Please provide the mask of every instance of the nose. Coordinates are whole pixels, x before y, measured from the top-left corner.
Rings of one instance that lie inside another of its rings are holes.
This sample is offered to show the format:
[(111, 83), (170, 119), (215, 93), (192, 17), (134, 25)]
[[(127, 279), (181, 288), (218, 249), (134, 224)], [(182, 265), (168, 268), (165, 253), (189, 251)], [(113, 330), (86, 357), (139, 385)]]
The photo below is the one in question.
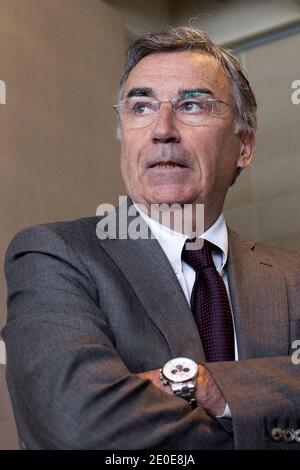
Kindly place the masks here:
[(176, 143), (180, 141), (180, 134), (175, 122), (175, 117), (173, 112), (171, 103), (161, 103), (161, 105), (152, 127), (152, 141), (155, 143)]

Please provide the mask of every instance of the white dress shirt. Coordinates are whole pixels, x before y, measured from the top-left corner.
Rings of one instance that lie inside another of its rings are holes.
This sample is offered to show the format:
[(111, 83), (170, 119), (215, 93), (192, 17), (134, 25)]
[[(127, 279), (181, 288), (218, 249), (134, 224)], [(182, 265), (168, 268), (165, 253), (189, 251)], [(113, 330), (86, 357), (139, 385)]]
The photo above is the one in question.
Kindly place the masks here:
[[(193, 268), (183, 261), (181, 257), (183, 248), (186, 241), (189, 237), (185, 234), (173, 230), (161, 224), (156, 220), (150, 217), (135, 204), (136, 209), (144, 220), (159, 243), (167, 257), (175, 273), (188, 302), (190, 304), (192, 291), (195, 280), (196, 274)], [(231, 301), (226, 266), (228, 254), (228, 233), (223, 214), (220, 215), (213, 225), (205, 232), (199, 237), (210, 242), (218, 248), (212, 250), (213, 261), (225, 284), (232, 312)], [(238, 354), (236, 336), (233, 315), (232, 317), (234, 332), (235, 354), (235, 360), (238, 360)], [(224, 414), (219, 417), (231, 417), (231, 413), (227, 404)]]

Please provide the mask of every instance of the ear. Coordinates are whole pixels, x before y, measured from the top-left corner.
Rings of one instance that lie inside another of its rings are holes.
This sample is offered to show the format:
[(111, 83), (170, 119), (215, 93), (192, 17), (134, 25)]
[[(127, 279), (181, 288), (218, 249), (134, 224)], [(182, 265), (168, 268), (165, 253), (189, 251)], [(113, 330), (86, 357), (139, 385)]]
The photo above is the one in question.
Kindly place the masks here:
[(251, 163), (254, 153), (256, 139), (255, 138), (255, 134), (253, 133), (243, 133), (240, 137), (240, 155), (238, 159), (237, 166), (240, 170), (241, 170), (245, 168)]

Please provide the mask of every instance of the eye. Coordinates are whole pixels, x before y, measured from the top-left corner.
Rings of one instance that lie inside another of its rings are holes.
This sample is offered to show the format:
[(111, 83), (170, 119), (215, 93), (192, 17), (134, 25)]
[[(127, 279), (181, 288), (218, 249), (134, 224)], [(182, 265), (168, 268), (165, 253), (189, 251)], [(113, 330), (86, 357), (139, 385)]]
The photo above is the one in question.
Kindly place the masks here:
[(205, 112), (211, 112), (212, 110), (212, 104), (210, 100), (208, 99), (193, 99), (195, 100), (190, 100), (182, 102), (180, 104), (178, 108), (181, 111), (188, 114), (197, 114)]
[(137, 101), (139, 102), (135, 102), (131, 103), (130, 110), (130, 112), (134, 115), (138, 115), (136, 116), (142, 115), (146, 115), (155, 112), (155, 107), (153, 103), (149, 102)]

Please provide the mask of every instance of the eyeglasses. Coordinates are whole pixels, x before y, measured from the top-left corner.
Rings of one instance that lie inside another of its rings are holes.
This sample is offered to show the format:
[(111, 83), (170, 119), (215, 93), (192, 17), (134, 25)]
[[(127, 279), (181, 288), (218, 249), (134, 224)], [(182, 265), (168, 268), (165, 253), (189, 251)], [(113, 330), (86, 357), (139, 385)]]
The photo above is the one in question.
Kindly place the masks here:
[(122, 123), (129, 129), (142, 128), (147, 126), (153, 123), (159, 112), (161, 105), (171, 103), (173, 113), (178, 120), (183, 123), (190, 126), (198, 126), (206, 122), (214, 116), (219, 116), (223, 114), (228, 106), (233, 108), (234, 106), (221, 100), (216, 99), (207, 94), (202, 95), (188, 99), (178, 98), (161, 100), (157, 100), (150, 97), (138, 96), (127, 98), (119, 102), (114, 108), (120, 118)]

